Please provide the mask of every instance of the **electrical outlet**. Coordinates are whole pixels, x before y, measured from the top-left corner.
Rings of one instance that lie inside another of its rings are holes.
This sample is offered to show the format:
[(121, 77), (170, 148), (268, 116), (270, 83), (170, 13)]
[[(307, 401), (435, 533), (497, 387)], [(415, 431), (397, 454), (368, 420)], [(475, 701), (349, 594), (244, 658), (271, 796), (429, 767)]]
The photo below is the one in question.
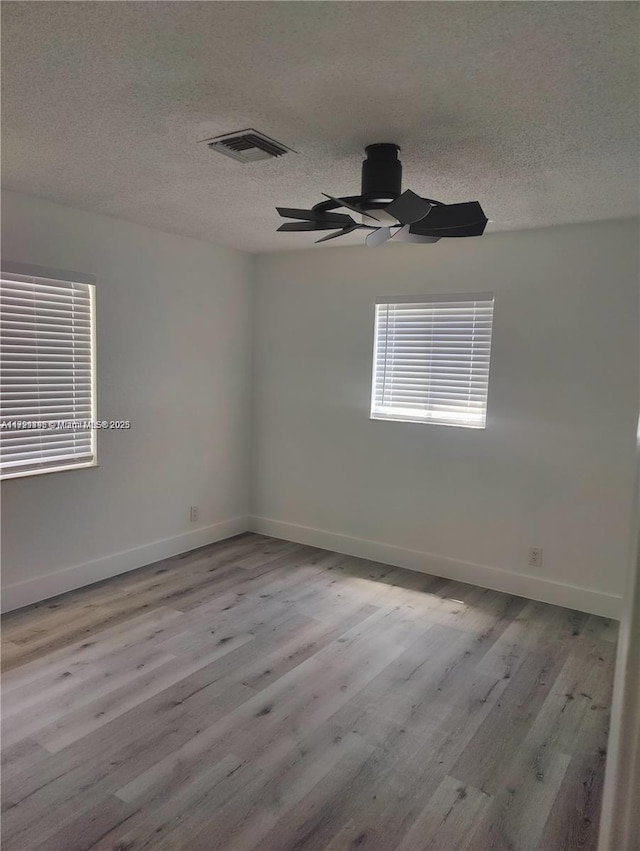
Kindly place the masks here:
[(190, 509), (190, 522), (197, 522), (198, 520), (198, 506), (191, 506)]
[(532, 567), (541, 567), (542, 563), (543, 550), (539, 547), (529, 547), (528, 565)]

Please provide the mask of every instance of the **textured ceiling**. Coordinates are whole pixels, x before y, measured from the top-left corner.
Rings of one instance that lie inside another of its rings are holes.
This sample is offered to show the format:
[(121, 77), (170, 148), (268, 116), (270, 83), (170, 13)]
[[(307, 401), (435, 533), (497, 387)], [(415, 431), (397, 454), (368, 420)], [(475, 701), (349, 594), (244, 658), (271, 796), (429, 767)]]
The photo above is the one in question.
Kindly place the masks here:
[[(358, 193), (363, 146), (373, 142), (397, 142), (402, 148), (404, 187), (449, 203), (480, 199), (495, 231), (638, 215), (638, 3), (596, 2), (7, 2), (2, 3), (3, 125), (3, 185), (10, 188), (88, 210), (251, 251), (313, 245), (313, 235), (275, 234), (279, 221), (273, 205), (308, 206), (322, 199), (320, 193)], [(253, 126), (300, 152), (276, 160), (244, 165), (210, 151), (198, 140)], [(360, 234), (344, 241), (361, 242)]]

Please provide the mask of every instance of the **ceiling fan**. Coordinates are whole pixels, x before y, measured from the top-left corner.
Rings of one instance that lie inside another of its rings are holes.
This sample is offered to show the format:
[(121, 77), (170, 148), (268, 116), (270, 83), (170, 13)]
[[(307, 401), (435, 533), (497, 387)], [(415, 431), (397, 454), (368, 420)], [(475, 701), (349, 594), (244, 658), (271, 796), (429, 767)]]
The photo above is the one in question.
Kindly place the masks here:
[[(323, 242), (362, 229), (369, 231), (365, 241), (368, 246), (373, 247), (392, 239), (405, 242), (422, 243), (434, 243), (445, 237), (465, 237), (482, 235), (488, 221), (479, 202), (448, 204), (422, 197), (409, 190), (401, 191), (402, 165), (398, 158), (400, 147), (394, 144), (380, 143), (365, 147), (366, 158), (362, 164), (361, 195), (338, 198), (322, 193), (327, 200), (318, 203), (310, 210), (276, 207), (281, 217), (297, 220), (280, 225), (277, 231), (334, 231), (315, 242)], [(345, 213), (335, 212), (341, 208), (360, 215), (360, 221)]]

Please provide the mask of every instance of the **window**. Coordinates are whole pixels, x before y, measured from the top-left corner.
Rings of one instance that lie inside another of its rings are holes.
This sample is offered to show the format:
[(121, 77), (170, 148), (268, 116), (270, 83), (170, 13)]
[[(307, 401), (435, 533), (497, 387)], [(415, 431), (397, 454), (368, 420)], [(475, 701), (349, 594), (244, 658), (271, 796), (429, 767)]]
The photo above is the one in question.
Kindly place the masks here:
[(3, 479), (89, 466), (96, 464), (95, 411), (94, 312), (94, 285), (49, 277), (37, 277), (3, 271), (0, 280), (0, 474)]
[(493, 295), (486, 293), (462, 295), (392, 297), (378, 300), (376, 306), (371, 418), (485, 428), (493, 311)]

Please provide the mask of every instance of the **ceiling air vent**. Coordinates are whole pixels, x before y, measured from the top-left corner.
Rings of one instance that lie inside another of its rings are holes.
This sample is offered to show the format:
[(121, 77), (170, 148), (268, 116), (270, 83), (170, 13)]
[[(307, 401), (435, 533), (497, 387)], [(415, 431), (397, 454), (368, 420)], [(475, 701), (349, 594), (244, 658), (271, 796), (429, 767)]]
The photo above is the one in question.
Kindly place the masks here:
[(295, 152), (294, 150), (251, 128), (223, 135), (205, 141), (208, 147), (241, 162), (246, 163), (279, 157), (288, 152)]

